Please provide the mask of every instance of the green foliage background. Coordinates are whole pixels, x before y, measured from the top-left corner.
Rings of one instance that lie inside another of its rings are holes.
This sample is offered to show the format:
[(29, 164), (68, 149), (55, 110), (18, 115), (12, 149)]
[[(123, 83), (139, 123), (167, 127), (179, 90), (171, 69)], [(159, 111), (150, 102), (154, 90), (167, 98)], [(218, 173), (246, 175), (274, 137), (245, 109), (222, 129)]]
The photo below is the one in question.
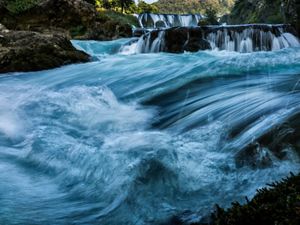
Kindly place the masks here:
[(42, 1), (40, 0), (4, 0), (6, 6), (9, 11), (16, 14), (27, 10), (31, 8), (40, 2)]
[(185, 13), (201, 13), (205, 14), (207, 10), (211, 10), (215, 11), (218, 15), (222, 15), (230, 12), (230, 10), (234, 4), (234, 0), (159, 0), (158, 2), (154, 3), (158, 8), (159, 12), (166, 13), (184, 14)]

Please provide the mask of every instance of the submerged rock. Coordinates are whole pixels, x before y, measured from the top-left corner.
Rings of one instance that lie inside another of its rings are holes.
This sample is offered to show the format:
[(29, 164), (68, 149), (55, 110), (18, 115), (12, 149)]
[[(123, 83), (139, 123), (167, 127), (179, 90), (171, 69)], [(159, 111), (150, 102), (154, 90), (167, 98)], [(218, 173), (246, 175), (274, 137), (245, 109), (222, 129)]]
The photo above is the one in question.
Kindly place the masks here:
[(67, 38), (61, 35), (55, 34), (47, 35), (29, 31), (11, 31), (5, 32), (0, 29), (0, 73), (3, 73), (19, 71), (35, 71), (48, 69), (72, 63), (86, 62), (89, 61), (89, 55), (81, 51), (75, 49)]

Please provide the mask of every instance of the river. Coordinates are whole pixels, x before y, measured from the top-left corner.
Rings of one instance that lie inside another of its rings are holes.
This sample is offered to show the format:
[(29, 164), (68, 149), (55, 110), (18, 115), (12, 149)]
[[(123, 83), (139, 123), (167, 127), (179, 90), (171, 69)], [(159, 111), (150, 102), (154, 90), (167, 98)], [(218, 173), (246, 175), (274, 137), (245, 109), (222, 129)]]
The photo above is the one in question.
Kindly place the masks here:
[[(85, 41), (72, 41), (75, 46), (93, 55), (92, 63), (70, 65), (55, 69), (37, 72), (6, 74), (0, 77), (0, 224), (101, 224), (105, 225), (130, 224), (158, 224), (166, 222), (173, 216), (190, 210), (186, 220), (196, 220), (209, 213), (216, 203), (223, 207), (228, 207), (232, 201), (246, 202), (244, 196), (253, 197), (257, 189), (288, 175), (291, 171), (297, 173), (300, 168), (298, 155), (299, 143), (281, 145), (271, 149), (260, 138), (292, 118), (299, 118), (300, 108), (300, 47), (286, 48), (274, 51), (245, 53), (211, 50), (180, 54), (160, 53), (135, 54), (130, 46), (124, 47), (130, 38), (107, 42)], [(247, 147), (257, 145), (251, 150)]]

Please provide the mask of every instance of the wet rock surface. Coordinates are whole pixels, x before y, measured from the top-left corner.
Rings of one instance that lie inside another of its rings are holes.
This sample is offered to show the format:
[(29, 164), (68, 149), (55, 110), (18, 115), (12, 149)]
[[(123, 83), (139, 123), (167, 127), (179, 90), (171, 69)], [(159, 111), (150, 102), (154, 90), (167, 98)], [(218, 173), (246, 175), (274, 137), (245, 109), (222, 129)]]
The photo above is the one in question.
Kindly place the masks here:
[(0, 73), (23, 71), (35, 71), (53, 68), (72, 63), (86, 62), (89, 61), (89, 55), (74, 48), (69, 40), (64, 36), (56, 34), (41, 34), (36, 32), (26, 31), (9, 31), (4, 28), (0, 29)]

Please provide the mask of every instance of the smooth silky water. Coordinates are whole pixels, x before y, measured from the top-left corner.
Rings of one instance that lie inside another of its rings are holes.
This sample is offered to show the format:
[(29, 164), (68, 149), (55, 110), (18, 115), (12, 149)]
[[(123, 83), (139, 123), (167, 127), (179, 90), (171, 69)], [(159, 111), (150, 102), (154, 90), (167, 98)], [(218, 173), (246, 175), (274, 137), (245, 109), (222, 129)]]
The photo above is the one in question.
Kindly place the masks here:
[[(298, 173), (300, 168), (299, 160), (293, 146), (287, 147), (285, 157), (279, 159), (266, 147), (257, 148), (257, 155), (249, 157), (250, 163), (237, 164), (236, 156), (250, 143), (290, 117), (300, 112), (300, 48), (289, 48), (268, 52), (241, 53), (225, 51), (201, 51), (197, 53), (171, 54), (166, 53), (134, 54), (134, 45), (123, 47), (130, 40), (125, 39), (110, 42), (74, 41), (75, 46), (93, 55), (93, 62), (66, 66), (51, 70), (27, 73), (6, 74), (0, 77), (0, 224), (101, 224), (105, 225), (134, 224), (158, 224), (167, 222), (172, 216), (190, 211), (186, 219), (190, 221), (197, 220), (211, 211), (215, 203), (227, 208), (232, 201), (244, 202), (244, 196), (253, 197), (257, 188), (263, 187), (268, 183), (279, 180), (291, 172)], [(268, 163), (263, 163), (267, 153)]]

